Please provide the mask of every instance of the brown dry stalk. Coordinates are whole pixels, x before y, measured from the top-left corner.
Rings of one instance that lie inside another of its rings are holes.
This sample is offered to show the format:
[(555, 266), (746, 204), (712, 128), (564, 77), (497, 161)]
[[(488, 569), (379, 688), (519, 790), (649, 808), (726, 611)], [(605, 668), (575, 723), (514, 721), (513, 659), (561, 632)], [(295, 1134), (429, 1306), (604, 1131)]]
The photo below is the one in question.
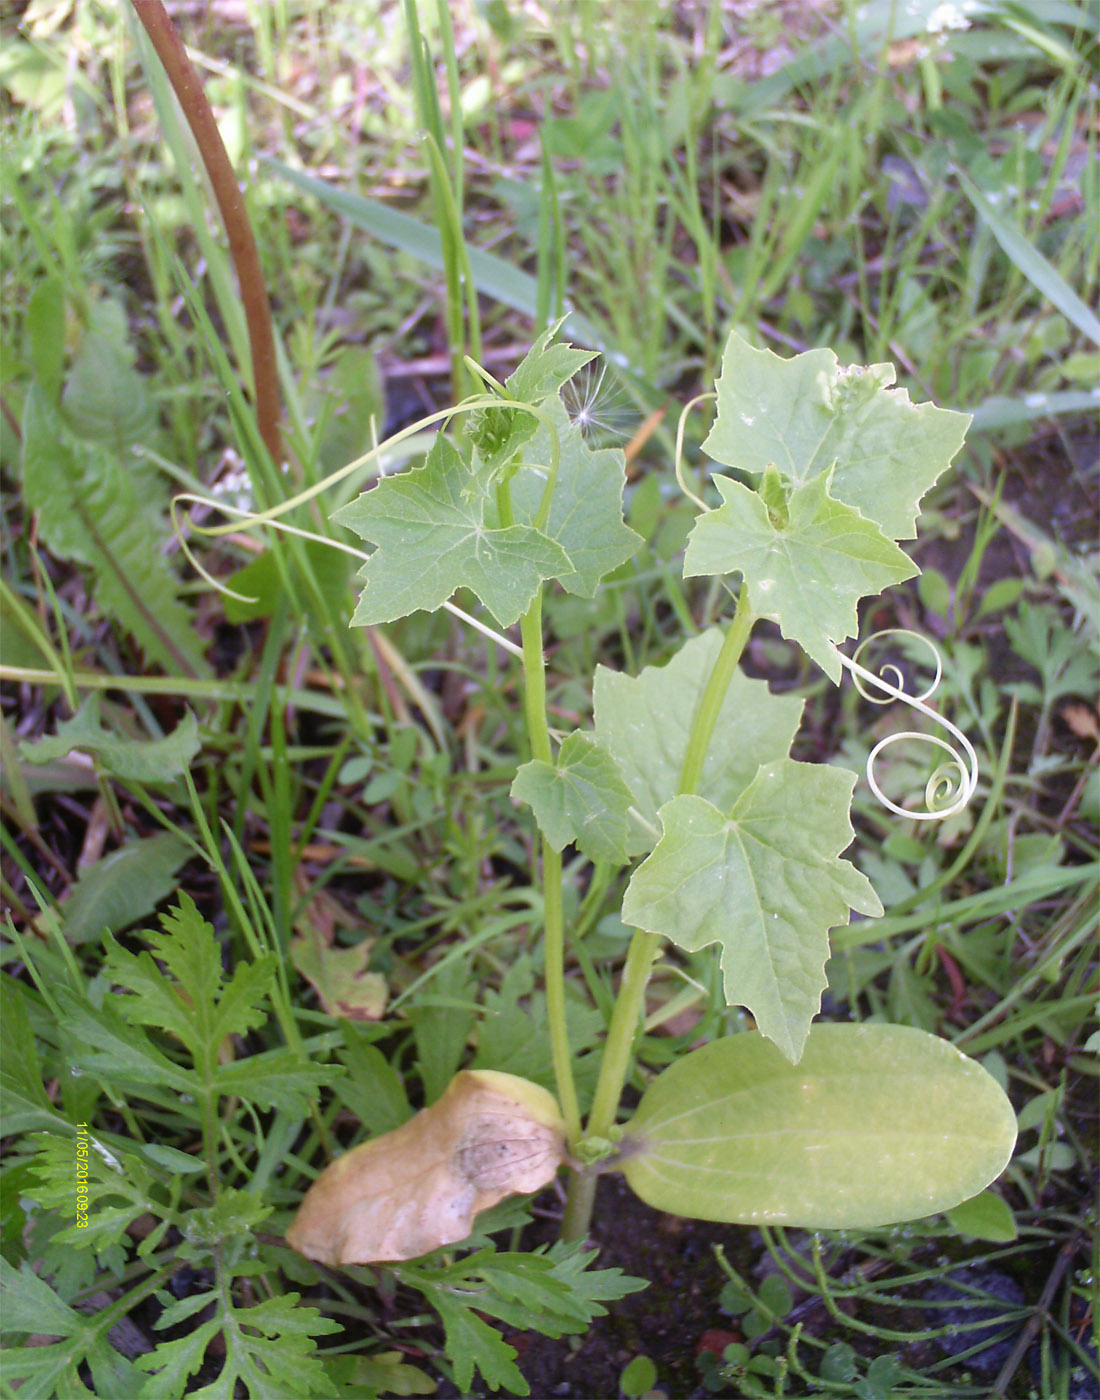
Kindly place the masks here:
[(260, 434), (276, 464), (281, 460), (280, 403), (275, 345), (265, 280), (242, 193), (204, 90), (176, 28), (160, 0), (130, 0), (154, 48), (177, 97), (198, 146), (224, 224), (235, 269), (250, 340), (255, 411)]

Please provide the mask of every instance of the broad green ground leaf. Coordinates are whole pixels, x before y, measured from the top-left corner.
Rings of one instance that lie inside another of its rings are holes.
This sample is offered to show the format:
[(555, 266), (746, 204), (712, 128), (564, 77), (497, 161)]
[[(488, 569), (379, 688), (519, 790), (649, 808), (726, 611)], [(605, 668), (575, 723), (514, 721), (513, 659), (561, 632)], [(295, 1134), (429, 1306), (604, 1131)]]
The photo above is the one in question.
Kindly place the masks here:
[[(651, 850), (657, 840), (659, 808), (677, 794), (695, 706), (722, 647), (722, 631), (714, 627), (685, 643), (667, 665), (647, 667), (635, 678), (597, 666), (594, 684), (596, 737), (616, 761), (644, 825), (632, 819), (629, 844), (631, 854)], [(799, 697), (771, 695), (765, 682), (737, 673), (726, 695), (708, 752), (698, 793), (727, 812), (755, 775), (759, 764), (787, 756), (799, 723), (803, 702)]]
[(929, 404), (913, 405), (906, 389), (891, 389), (896, 374), (892, 364), (842, 367), (831, 349), (815, 349), (785, 360), (766, 350), (757, 350), (732, 331), (724, 351), (722, 372), (717, 382), (718, 417), (702, 448), (718, 463), (756, 474), (773, 464), (789, 481), (806, 482), (834, 468), (832, 496), (874, 521), (893, 539), (913, 538), (920, 498), (946, 469), (963, 442), (970, 417)]
[[(338, 1056), (347, 1073), (335, 1082), (335, 1093), (340, 1100), (361, 1122), (370, 1123), (371, 1132), (381, 1134), (400, 1126), (410, 1118), (413, 1111), (410, 1105), (400, 1076), (389, 1057), (367, 1039), (368, 1030), (350, 1022), (341, 1024), (345, 1047)], [(439, 1096), (428, 1094), (429, 1099)]]
[(75, 748), (96, 755), (111, 775), (144, 783), (160, 783), (170, 781), (184, 772), (201, 747), (196, 720), (188, 710), (172, 733), (158, 740), (142, 740), (122, 737), (105, 729), (100, 718), (101, 697), (98, 693), (88, 697), (71, 719), (59, 722), (56, 733), (34, 742), (24, 742), (20, 747), (20, 755), (30, 763), (41, 764), (65, 758)]
[(695, 1218), (754, 1224), (779, 1224), (812, 1229), (870, 1229), (951, 1209), (991, 1183), (1010, 1161), (1016, 1135), (1015, 1116), (1003, 1090), (985, 1070), (946, 1041), (912, 1028), (886, 1025), (819, 1024), (811, 1030), (802, 1060), (794, 1067), (760, 1034), (749, 1032), (716, 1041), (674, 1063), (652, 1082), (624, 1133), (622, 1166), (632, 1190), (657, 1209)]
[(146, 387), (145, 377), (134, 368), (135, 353), (129, 343), (126, 313), (120, 302), (108, 299), (95, 306), (90, 327), (84, 335), (74, 358), (61, 401), (62, 413), (69, 426), (80, 438), (105, 445), (119, 451), (130, 444), (148, 439), (155, 428), (155, 411)]
[(365, 626), (391, 621), (417, 610), (433, 611), (443, 605), (459, 587), (470, 587), (503, 627), (515, 623), (529, 605), (542, 581), (574, 570), (568, 556), (558, 544), (530, 526), (491, 527), (487, 514), (492, 496), (451, 443), (439, 435), (423, 467), (385, 479), (336, 514), (336, 519), (378, 547), (358, 574), (366, 585), (351, 622)]
[(530, 804), (541, 831), (555, 850), (559, 851), (572, 842), (591, 860), (625, 864), (628, 859), (628, 809), (632, 797), (621, 777), (616, 763), (591, 735), (572, 733), (563, 741), (554, 765), (535, 759), (519, 767), (511, 788), (512, 798)]
[[(506, 969), (498, 988), (486, 988), (483, 999), (484, 1014), (479, 1026), (477, 1050), (471, 1067), (478, 1069), (500, 1069), (551, 1089), (556, 1085), (549, 1036), (545, 991), (536, 988), (535, 972), (530, 956), (520, 955)], [(567, 1038), (573, 1054), (573, 1070), (579, 1095), (584, 1102), (594, 1086), (598, 1065), (594, 1048), (606, 1028), (602, 1015), (586, 1000), (567, 985), (565, 999)]]
[(146, 839), (131, 840), (117, 850), (84, 867), (59, 912), (68, 942), (78, 944), (99, 936), (105, 928), (118, 932), (152, 913), (158, 903), (175, 890), (177, 872), (192, 853), (190, 847), (175, 835), (165, 832)]
[[(286, 593), (286, 584), (277, 559), (275, 549), (271, 548), (258, 555), (246, 565), (228, 577), (225, 583), (242, 597), (223, 597), (223, 607), (226, 620), (233, 623), (241, 623), (264, 617), (272, 616)], [(352, 558), (342, 551), (314, 541), (300, 541), (307, 564), (316, 581), (318, 590), (327, 598), (344, 598), (352, 568)], [(311, 599), (303, 586), (302, 594), (311, 608)], [(241, 598), (255, 599), (251, 602), (242, 602)], [(351, 456), (343, 458), (342, 463), (351, 460)]]
[(824, 989), (829, 929), (848, 922), (850, 907), (877, 916), (883, 910), (865, 875), (839, 856), (854, 836), (848, 817), (855, 775), (844, 770), (782, 759), (763, 765), (727, 816), (702, 797), (679, 795), (660, 809), (663, 834), (651, 855), (636, 869), (624, 897), (622, 913), (625, 924), (662, 935), (689, 951), (719, 942), (727, 1001), (749, 1008), (759, 1028), (792, 1062), (798, 1059)]
[(431, 1102), (441, 1095), (463, 1059), (469, 1037), (475, 1023), (478, 986), (469, 976), (465, 961), (445, 961), (431, 981), (409, 1007), (408, 1018), (413, 1028), (418, 1073), (423, 1084), (426, 1101)]
[[(839, 682), (842, 668), (831, 647), (858, 633), (857, 606), (859, 599), (915, 575), (918, 571), (905, 554), (873, 522), (829, 496), (827, 473), (794, 487), (781, 508), (770, 507), (766, 497), (723, 475), (715, 477), (724, 505), (697, 518), (688, 543), (684, 567), (685, 577), (742, 572), (753, 612), (777, 621), (785, 637), (795, 640), (834, 682)], [(776, 501), (782, 491), (777, 473), (771, 468), (765, 473), (764, 490)]]
[[(572, 423), (559, 397), (545, 401), (543, 407), (557, 425), (560, 443), (559, 464), (546, 531), (568, 554), (573, 570), (557, 576), (566, 591), (585, 598), (594, 597), (600, 580), (635, 554), (642, 538), (625, 524), (623, 517), (623, 493), (625, 482), (625, 457), (621, 449), (590, 449), (580, 428)], [(517, 522), (532, 524), (542, 500), (550, 457), (550, 431), (541, 423), (521, 454), (525, 465), (512, 478), (511, 489), (513, 506)]]
[(26, 396), (23, 419), (23, 489), (28, 506), (39, 513), (40, 537), (57, 557), (92, 567), (95, 577), (94, 601), (99, 609), (122, 623), (148, 654), (173, 673), (204, 674), (208, 671), (189, 610), (176, 597), (180, 585), (160, 547), (170, 533), (167, 523), (149, 505), (119, 454), (77, 440), (68, 432), (56, 408), (36, 384)]
[(1004, 1199), (993, 1191), (984, 1190), (947, 1211), (949, 1221), (957, 1233), (996, 1243), (1009, 1243), (1015, 1240), (1018, 1234), (1015, 1218), (1012, 1211)]

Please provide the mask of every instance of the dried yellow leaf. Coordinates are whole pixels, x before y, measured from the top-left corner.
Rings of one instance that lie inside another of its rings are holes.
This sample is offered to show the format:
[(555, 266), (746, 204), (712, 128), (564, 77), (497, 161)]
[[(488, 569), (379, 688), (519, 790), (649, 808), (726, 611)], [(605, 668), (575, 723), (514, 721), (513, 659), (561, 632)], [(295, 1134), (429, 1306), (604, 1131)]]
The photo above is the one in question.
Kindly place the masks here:
[(333, 1266), (402, 1261), (463, 1240), (471, 1233), (476, 1215), (511, 1194), (534, 1192), (550, 1182), (564, 1158), (564, 1126), (556, 1100), (545, 1089), (519, 1077), (495, 1071), (463, 1071), (456, 1075), (440, 1099), (401, 1127), (357, 1147), (330, 1165), (310, 1188), (285, 1239), (305, 1256)]

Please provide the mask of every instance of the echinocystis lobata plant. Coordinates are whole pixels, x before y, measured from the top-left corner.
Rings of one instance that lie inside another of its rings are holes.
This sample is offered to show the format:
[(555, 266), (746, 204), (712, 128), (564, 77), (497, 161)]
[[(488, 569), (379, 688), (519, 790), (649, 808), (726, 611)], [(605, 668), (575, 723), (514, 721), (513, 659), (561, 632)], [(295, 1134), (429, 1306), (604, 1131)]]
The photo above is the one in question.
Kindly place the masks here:
[[(572, 1171), (563, 1234), (573, 1240), (587, 1233), (598, 1173), (618, 1169), (642, 1199), (667, 1212), (714, 1220), (830, 1228), (875, 1227), (948, 1209), (983, 1189), (1009, 1161), (1016, 1121), (1004, 1092), (984, 1069), (932, 1034), (893, 1025), (812, 1024), (821, 1004), (831, 929), (883, 910), (867, 878), (841, 855), (851, 841), (852, 772), (790, 758), (802, 704), (738, 670), (754, 621), (769, 618), (837, 683), (845, 666), (878, 692), (906, 698), (837, 650), (855, 634), (857, 602), (919, 572), (895, 541), (913, 537), (920, 500), (963, 444), (966, 416), (910, 401), (888, 365), (842, 368), (828, 349), (782, 359), (730, 334), (716, 387), (717, 415), (705, 443), (720, 504), (713, 509), (676, 474), (699, 511), (684, 553), (684, 575), (720, 578), (732, 601), (729, 621), (689, 637), (667, 663), (632, 676), (596, 667), (593, 728), (560, 734), (548, 725), (541, 603), (549, 583), (588, 599), (641, 542), (623, 521), (624, 454), (590, 448), (562, 404), (561, 386), (592, 357), (544, 333), (509, 379), (457, 407), (420, 467), (383, 479), (336, 516), (373, 546), (353, 624), (374, 625), (447, 604), (458, 587), (471, 589), (502, 630), (519, 623), (530, 759), (519, 767), (510, 791), (531, 809), (541, 837), (546, 998), (559, 1104), (549, 1104), (539, 1087), (501, 1075), (492, 1114), (468, 1082), (409, 1126), (340, 1158), (312, 1188), (289, 1238), (307, 1254), (341, 1264), (410, 1257), (426, 1244), (454, 1243), (469, 1229), (470, 1203), (545, 1182), (563, 1159)], [(632, 865), (620, 916), (633, 933), (609, 1024), (593, 1104), (582, 1120), (566, 1023), (562, 851), (571, 846), (604, 870)], [(750, 1012), (756, 1029), (716, 1040), (672, 1063), (652, 1080), (628, 1122), (616, 1123), (653, 962), (668, 943), (690, 952), (718, 944), (727, 1002)], [(348, 1229), (412, 1162), (433, 1164), (396, 1245), (389, 1225)], [(949, 811), (970, 800), (977, 777), (971, 748), (954, 730), (965, 750)]]

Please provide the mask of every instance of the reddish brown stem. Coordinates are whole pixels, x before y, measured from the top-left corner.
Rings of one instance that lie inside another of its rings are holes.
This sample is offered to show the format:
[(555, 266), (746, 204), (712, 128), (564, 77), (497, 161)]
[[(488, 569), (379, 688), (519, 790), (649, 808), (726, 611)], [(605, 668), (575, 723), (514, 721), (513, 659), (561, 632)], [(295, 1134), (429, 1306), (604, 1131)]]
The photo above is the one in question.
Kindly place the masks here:
[(952, 1001), (946, 1013), (949, 1019), (957, 1020), (963, 1009), (967, 995), (967, 988), (958, 964), (942, 945), (937, 944), (935, 951), (946, 974), (952, 990)]
[(276, 464), (281, 460), (280, 404), (274, 336), (265, 281), (244, 199), (204, 90), (175, 27), (160, 0), (130, 0), (160, 60), (191, 129), (210, 181), (227, 235), (249, 333), (256, 417), (261, 436)]

